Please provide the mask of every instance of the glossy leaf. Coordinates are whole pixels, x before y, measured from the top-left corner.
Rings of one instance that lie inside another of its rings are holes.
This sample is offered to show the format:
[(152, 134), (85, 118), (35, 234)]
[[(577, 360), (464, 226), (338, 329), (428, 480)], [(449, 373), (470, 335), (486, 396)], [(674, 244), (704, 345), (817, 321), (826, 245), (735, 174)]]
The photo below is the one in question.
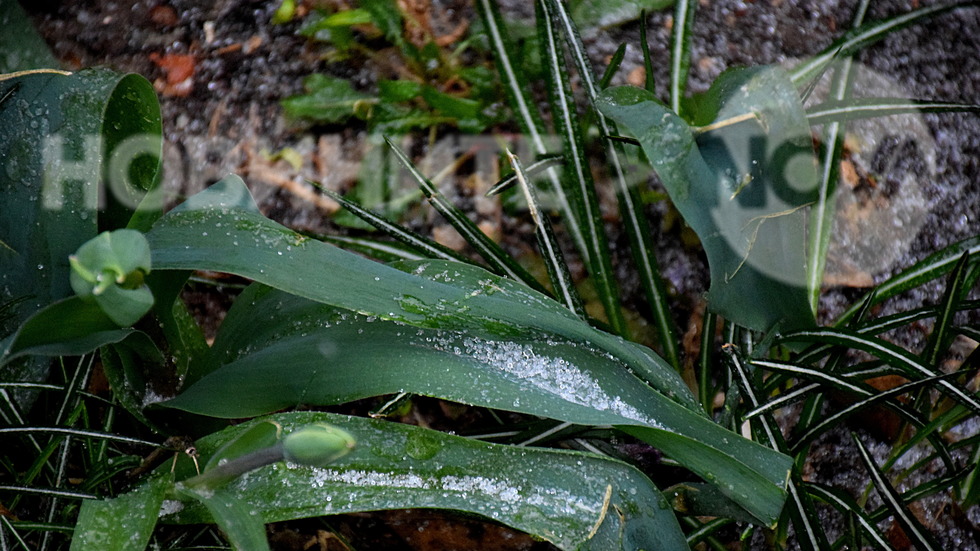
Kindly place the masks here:
[(716, 81), (704, 102), (700, 119), (706, 126), (692, 128), (649, 93), (637, 88), (624, 87), (605, 90), (600, 96), (600, 110), (636, 135), (675, 205), (701, 239), (709, 261), (711, 283), (708, 298), (712, 310), (737, 323), (756, 330), (769, 330), (778, 323), (784, 328), (811, 326), (814, 322), (806, 294), (804, 215), (803, 208), (811, 202), (817, 179), (809, 129), (800, 100), (785, 74), (776, 67), (729, 70)]
[(188, 500), (195, 500), (204, 506), (210, 516), (202, 518), (201, 522), (213, 522), (218, 525), (227, 538), (233, 549), (240, 551), (269, 551), (269, 546), (263, 521), (252, 504), (247, 504), (232, 492), (224, 488), (217, 489), (184, 487), (178, 483), (177, 495)]
[[(239, 500), (263, 522), (372, 510), (423, 507), (459, 510), (482, 515), (548, 540), (562, 549), (629, 550), (650, 549), (687, 550), (686, 542), (665, 499), (638, 470), (617, 461), (586, 454), (488, 444), (407, 425), (321, 413), (304, 412), (277, 415), (267, 419), (280, 423), (287, 432), (307, 424), (323, 422), (345, 429), (357, 440), (358, 446), (349, 454), (328, 467), (318, 468), (279, 463), (259, 469), (226, 487), (225, 493)], [(185, 499), (174, 513), (164, 518), (165, 522), (193, 523), (207, 521), (207, 512)], [(245, 424), (197, 441), (197, 449), (205, 456), (249, 426)]]
[(0, 74), (4, 74), (41, 68), (59, 68), (59, 63), (48, 47), (44, 40), (36, 30), (30, 18), (18, 2), (0, 2), (0, 28), (5, 29), (0, 35)]
[(72, 297), (54, 303), (40, 311), (23, 323), (16, 333), (12, 335), (7, 350), (0, 349), (0, 366), (20, 357), (30, 355), (54, 356), (69, 355), (79, 355), (91, 352), (106, 344), (121, 341), (135, 331), (131, 329), (122, 329), (105, 314), (99, 306), (78, 297)]
[[(337, 307), (411, 325), (439, 329), (472, 331), (479, 335), (550, 334), (607, 350), (664, 395), (694, 410), (699, 407), (686, 385), (663, 360), (647, 349), (590, 327), (556, 302), (513, 281), (465, 264), (441, 261), (424, 262), (416, 266), (417, 274), (376, 263), (322, 242), (302, 236), (262, 216), (240, 178), (231, 175), (169, 212), (148, 234), (155, 270), (187, 270), (202, 269), (236, 274), (294, 294)], [(464, 285), (455, 285), (454, 278), (463, 278)], [(187, 383), (193, 382), (195, 375), (191, 374)]]
[(173, 488), (173, 476), (168, 474), (156, 477), (131, 492), (112, 499), (83, 501), (71, 542), (70, 551), (127, 551), (146, 548), (156, 525), (159, 511), (166, 495)]
[[(97, 233), (98, 222), (110, 227), (126, 226), (134, 209), (157, 184), (160, 164), (161, 128), (159, 109), (152, 86), (139, 75), (122, 75), (106, 69), (90, 69), (75, 73), (43, 72), (7, 76), (0, 80), (0, 154), (4, 167), (0, 175), (0, 304), (23, 298), (6, 321), (0, 323), (0, 336), (10, 336), (22, 322), (48, 305), (72, 294), (69, 284), (69, 256)], [(45, 379), (48, 362), (29, 360), (27, 364), (7, 365), (2, 373), (3, 379), (29, 381)], [(97, 209), (114, 205), (118, 207), (97, 217)], [(155, 212), (160, 206), (148, 203), (143, 207)]]
[[(214, 371), (164, 405), (207, 415), (225, 417), (246, 417), (300, 405), (332, 405), (377, 395), (407, 392), (558, 419), (582, 425), (615, 425), (660, 448), (722, 489), (726, 494), (769, 523), (776, 516), (789, 459), (743, 439), (653, 391), (623, 369), (622, 364), (592, 346), (577, 344), (546, 333), (513, 334), (503, 339), (475, 336), (486, 332), (420, 329), (357, 315), (255, 285), (241, 295), (227, 317), (207, 363)], [(443, 265), (429, 268), (437, 273), (447, 267)], [(455, 277), (458, 283), (464, 276), (457, 271)], [(288, 364), (288, 377), (281, 369)]]

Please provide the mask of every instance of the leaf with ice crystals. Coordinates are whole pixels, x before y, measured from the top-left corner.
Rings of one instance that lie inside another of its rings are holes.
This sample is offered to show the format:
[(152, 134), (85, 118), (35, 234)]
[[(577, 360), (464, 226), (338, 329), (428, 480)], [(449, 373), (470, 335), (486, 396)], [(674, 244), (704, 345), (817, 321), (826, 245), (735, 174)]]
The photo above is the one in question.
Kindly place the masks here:
[[(616, 425), (659, 448), (712, 483), (768, 525), (780, 511), (790, 459), (739, 436), (657, 392), (630, 373), (619, 358), (600, 348), (545, 333), (529, 332), (502, 338), (470, 331), (419, 328), (352, 313), (255, 284), (240, 295), (224, 321), (209, 355), (200, 364), (202, 378), (164, 406), (217, 417), (242, 418), (302, 405), (333, 405), (367, 397), (404, 391), (471, 404), (547, 417), (582, 425)], [(437, 279), (459, 281), (463, 271), (454, 269), (431, 275)], [(506, 296), (506, 284), (488, 292)], [(556, 314), (567, 315), (568, 311), (558, 306)]]
[[(415, 427), (388, 422), (321, 413), (304, 412), (274, 415), (264, 419), (281, 424), (286, 432), (310, 423), (329, 423), (350, 432), (359, 444), (350, 454), (324, 469), (281, 463), (257, 469), (226, 488), (226, 494), (240, 501), (265, 522), (364, 511), (423, 507), (465, 511), (487, 517), (547, 540), (562, 549), (628, 550), (657, 549), (680, 551), (689, 547), (666, 500), (649, 480), (635, 468), (615, 460), (587, 454), (489, 444)], [(248, 428), (250, 423), (233, 427), (198, 441), (197, 448), (204, 458)], [(192, 500), (185, 500), (184, 507), (164, 517), (163, 522), (186, 523), (207, 522), (208, 513)]]
[[(694, 411), (701, 408), (682, 380), (666, 362), (650, 350), (598, 330), (565, 311), (560, 304), (513, 281), (490, 274), (480, 268), (449, 261), (427, 261), (386, 266), (320, 241), (306, 238), (266, 218), (257, 211), (242, 180), (231, 175), (175, 209), (158, 221), (147, 235), (151, 247), (154, 270), (209, 270), (236, 274), (315, 301), (364, 314), (424, 328), (466, 331), (481, 336), (549, 335), (602, 349), (614, 356), (666, 396)], [(188, 373), (188, 383), (199, 375)]]

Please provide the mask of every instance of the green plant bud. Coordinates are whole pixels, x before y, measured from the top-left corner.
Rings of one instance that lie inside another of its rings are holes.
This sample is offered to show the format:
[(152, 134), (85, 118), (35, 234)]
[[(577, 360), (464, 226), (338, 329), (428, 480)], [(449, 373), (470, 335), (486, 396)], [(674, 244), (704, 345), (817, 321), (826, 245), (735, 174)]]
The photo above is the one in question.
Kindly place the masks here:
[(348, 432), (333, 426), (321, 423), (306, 426), (287, 435), (282, 442), (284, 459), (291, 462), (311, 466), (324, 466), (349, 453), (355, 447), (355, 440)]
[(144, 278), (151, 268), (151, 257), (149, 244), (143, 234), (135, 230), (123, 229), (110, 232), (104, 232), (83, 244), (69, 260), (71, 266), (70, 281), (73, 290), (79, 297), (91, 297), (112, 320), (122, 326), (129, 326), (136, 322), (153, 306), (153, 295), (144, 283)]

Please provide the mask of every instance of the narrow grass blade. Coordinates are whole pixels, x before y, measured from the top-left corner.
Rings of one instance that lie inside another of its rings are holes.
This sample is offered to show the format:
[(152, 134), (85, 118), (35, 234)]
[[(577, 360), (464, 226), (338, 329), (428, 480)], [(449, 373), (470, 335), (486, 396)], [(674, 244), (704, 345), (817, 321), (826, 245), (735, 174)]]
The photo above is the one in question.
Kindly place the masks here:
[(715, 332), (717, 316), (705, 306), (702, 323), (698, 362), (698, 390), (699, 400), (708, 415), (712, 417), (714, 409), (714, 387), (712, 380)]
[[(817, 384), (808, 384), (804, 385), (798, 385), (792, 391), (784, 393), (764, 404), (745, 413), (744, 418), (750, 419), (763, 413), (781, 408), (801, 398), (808, 397), (812, 397), (812, 392), (821, 386)], [(809, 418), (801, 415), (800, 421), (796, 424), (798, 426)]]
[(546, 215), (540, 211), (539, 205), (536, 194), (527, 178), (518, 158), (507, 150), (508, 159), (515, 172), (517, 180), (526, 200), (530, 213), (535, 225), (535, 232), (540, 252), (545, 262), (552, 286), (557, 297), (567, 308), (581, 318), (585, 320), (585, 314), (582, 302), (575, 288), (562, 253), (559, 247), (550, 223)]
[(656, 93), (655, 75), (647, 36), (647, 15), (645, 11), (641, 11), (640, 24), (640, 41), (643, 58), (643, 64), (645, 72), (645, 80), (644, 85), (646, 89), (652, 93)]
[(579, 210), (579, 222), (588, 251), (589, 272), (611, 327), (616, 334), (628, 336), (628, 329), (621, 308), (618, 285), (611, 262), (611, 254), (605, 233), (597, 194), (588, 159), (586, 155), (574, 99), (572, 95), (563, 53), (557, 38), (549, 6), (542, 0), (537, 1), (538, 14), (538, 36), (542, 49), (543, 62), (547, 67), (549, 95), (556, 128), (561, 137), (566, 160), (565, 167), (567, 190), (570, 200)]
[[(495, 0), (476, 0), (476, 7), (487, 30), (487, 34), (501, 78), (512, 107), (518, 117), (517, 123), (527, 135), (531, 148), (536, 155), (541, 156), (553, 153), (545, 141), (545, 126), (530, 95), (531, 85), (519, 69), (520, 61), (515, 59), (513, 53), (515, 49), (506, 32), (505, 26)], [(589, 251), (573, 207), (562, 186), (557, 169), (551, 168), (546, 171), (550, 184), (550, 190), (553, 194), (571, 237), (583, 259), (589, 261)]]
[(865, 464), (879, 495), (903, 528), (907, 536), (916, 548), (928, 551), (937, 551), (941, 549), (933, 536), (928, 531), (914, 516), (908, 508), (897, 491), (887, 479), (884, 473), (879, 469), (870, 453), (856, 433), (852, 433), (852, 437), (858, 448), (862, 460)]
[(715, 551), (722, 551), (728, 548), (717, 542), (711, 544), (712, 536), (718, 530), (734, 522), (733, 520), (724, 518), (716, 518), (703, 523), (698, 522), (698, 520), (688, 517), (682, 517), (681, 521), (691, 529), (687, 534), (687, 541), (692, 550), (699, 542), (706, 541)]
[[(879, 303), (900, 293), (942, 276), (952, 270), (963, 254), (969, 254), (972, 258), (980, 252), (980, 236), (975, 236), (950, 245), (920, 261), (885, 281), (874, 290), (875, 295), (873, 304)], [(862, 301), (858, 301), (834, 323), (838, 327), (848, 322), (858, 311), (861, 307)]]
[(460, 210), (449, 202), (430, 180), (420, 173), (411, 161), (387, 136), (385, 140), (398, 159), (409, 171), (418, 183), (429, 202), (464, 238), (490, 266), (492, 270), (541, 292), (547, 292), (534, 278), (497, 244), (488, 237)]
[(690, 65), (692, 34), (698, 0), (676, 0), (674, 10), (674, 18), (671, 41), (671, 59), (669, 93), (671, 109), (677, 114), (681, 114), (681, 104), (685, 93)]
[[(629, 236), (632, 255), (657, 330), (662, 352), (669, 363), (680, 371), (681, 365), (678, 343), (678, 330), (671, 314), (666, 288), (654, 253), (653, 233), (643, 211), (643, 204), (635, 190), (627, 181), (620, 157), (621, 153), (611, 141), (607, 145), (607, 159), (612, 170), (624, 232)], [(576, 67), (599, 126), (601, 136), (612, 136), (617, 134), (614, 124), (595, 106), (600, 89), (595, 82), (594, 72), (575, 24), (567, 12), (565, 3), (557, 0), (546, 0), (566, 40), (566, 45)]]
[(436, 258), (466, 262), (470, 262), (465, 257), (438, 243), (406, 228), (373, 213), (357, 204), (330, 190), (317, 186), (320, 191), (338, 203), (360, 219), (368, 223), (393, 238), (418, 251), (427, 258)]
[[(936, 382), (950, 379), (952, 374), (943, 374), (901, 385), (890, 390), (872, 394), (867, 392), (862, 394), (865, 398), (822, 418), (819, 422), (810, 427), (797, 438), (793, 445), (793, 451), (797, 452), (817, 438), (826, 431), (838, 425), (851, 416), (876, 404), (883, 402), (917, 428), (916, 440), (927, 438), (933, 441), (932, 436), (936, 426), (928, 424), (919, 417), (915, 411), (908, 407), (887, 401), (892, 398), (931, 385)], [(943, 450), (942, 454), (947, 465), (953, 463), (941, 442), (936, 444), (937, 448)]]
[(832, 506), (842, 513), (854, 515), (860, 526), (863, 533), (881, 549), (888, 551), (894, 549), (888, 541), (882, 535), (877, 525), (849, 494), (842, 490), (816, 483), (806, 483), (805, 491), (814, 497)]
[(970, 259), (969, 253), (964, 253), (952, 271), (940, 306), (938, 310), (936, 320), (924, 350), (920, 356), (926, 365), (938, 370), (940, 356), (947, 348), (950, 340), (953, 336), (952, 325), (957, 305), (960, 301), (964, 290), (965, 278)]
[(47, 488), (31, 487), (16, 485), (9, 485), (5, 484), (0, 486), (0, 491), (22, 494), (24, 493), (45, 496), (51, 498), (89, 499), (97, 499), (97, 496), (89, 493), (66, 490), (55, 488)]
[[(529, 181), (535, 176), (547, 168), (560, 165), (564, 163), (564, 157), (560, 155), (548, 155), (533, 163), (524, 169), (525, 175), (525, 179)], [(511, 173), (492, 186), (485, 194), (488, 197), (496, 195), (504, 191), (517, 183), (517, 173)]]
[(66, 427), (30, 426), (19, 426), (17, 427), (4, 427), (0, 428), (0, 434), (14, 434), (21, 433), (36, 434), (40, 433), (59, 434), (84, 438), (91, 438), (129, 444), (141, 445), (153, 447), (160, 447), (159, 443), (132, 437), (123, 436), (109, 433)]
[[(887, 332), (937, 315), (937, 309), (935, 305), (902, 312), (856, 324), (856, 320), (861, 320), (864, 316), (860, 312), (849, 320), (848, 325), (859, 334), (868, 335), (875, 335)], [(811, 363), (830, 351), (832, 347), (828, 345), (818, 345), (810, 347), (799, 355), (795, 360), (802, 364)], [(964, 301), (956, 306), (956, 312), (980, 309), (980, 301)], [(870, 303), (873, 299), (873, 294), (865, 295), (864, 303)]]
[(867, 46), (876, 42), (896, 31), (931, 17), (962, 7), (979, 5), (977, 1), (967, 1), (932, 5), (890, 18), (869, 23), (850, 31), (810, 59), (799, 64), (789, 72), (795, 85), (802, 86), (823, 70), (825, 66), (831, 63), (837, 58), (851, 55)]
[(598, 89), (603, 89), (607, 87), (618, 70), (625, 56), (627, 46), (623, 42), (611, 57), (609, 64), (605, 70), (598, 84)]
[(977, 504), (980, 500), (980, 443), (975, 443), (972, 451), (969, 456), (968, 464), (973, 466), (961, 482), (958, 489), (962, 498), (962, 507), (967, 508)]
[[(803, 481), (795, 464), (791, 471), (788, 487), (790, 512), (796, 531), (798, 542), (802, 548), (817, 551), (828, 549), (828, 543), (810, 496), (801, 490)], [(743, 364), (735, 345), (727, 345), (724, 349), (739, 386), (745, 399), (752, 408), (758, 408), (760, 403), (748, 372)], [(779, 428), (769, 414), (763, 414), (758, 420), (760, 431), (771, 448), (782, 451), (787, 450), (787, 446)]]
[[(897, 346), (884, 340), (863, 335), (850, 330), (843, 329), (823, 328), (824, 329), (807, 330), (790, 333), (782, 336), (781, 340), (787, 342), (803, 341), (808, 342), (821, 342), (844, 346), (864, 351), (884, 362), (900, 369), (910, 379), (917, 380), (936, 375), (936, 373), (923, 364), (916, 356)], [(946, 380), (938, 380), (937, 389), (951, 396), (976, 413), (980, 414), (980, 401), (962, 388)]]
[(837, 376), (833, 373), (821, 368), (811, 368), (798, 364), (766, 360), (753, 360), (752, 365), (765, 368), (776, 372), (790, 375), (813, 382), (820, 382), (839, 391), (853, 393), (862, 396), (868, 396), (872, 394), (867, 388), (855, 385), (843, 378)]
[[(817, 198), (810, 212), (807, 258), (807, 289), (812, 310), (816, 314), (836, 210), (836, 190), (839, 179), (840, 164), (843, 153), (846, 126), (839, 122), (833, 121), (825, 125), (822, 138), (823, 149), (820, 155), (820, 172), (817, 190)], [(835, 70), (830, 92), (830, 96), (833, 100), (842, 102), (848, 100), (852, 83), (853, 62), (850, 56), (845, 56), (839, 63)], [(869, 0), (864, 0), (859, 4), (852, 22), (852, 28), (858, 28), (862, 24)]]
[(841, 101), (831, 100), (816, 106), (807, 111), (808, 120), (814, 125), (832, 122), (841, 122), (894, 115), (913, 113), (940, 113), (961, 112), (980, 113), (980, 104), (967, 104), (947, 102), (938, 102), (926, 100), (912, 100), (905, 98), (853, 98)]

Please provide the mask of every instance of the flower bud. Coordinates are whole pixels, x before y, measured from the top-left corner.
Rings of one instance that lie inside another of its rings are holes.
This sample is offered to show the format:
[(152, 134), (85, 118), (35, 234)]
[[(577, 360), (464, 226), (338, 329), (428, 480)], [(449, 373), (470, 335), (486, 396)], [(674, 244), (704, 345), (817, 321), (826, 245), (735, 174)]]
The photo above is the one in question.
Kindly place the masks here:
[(284, 459), (291, 462), (304, 465), (320, 467), (330, 463), (350, 452), (355, 447), (355, 441), (352, 435), (345, 431), (327, 424), (319, 423), (305, 426), (287, 435), (282, 442)]

